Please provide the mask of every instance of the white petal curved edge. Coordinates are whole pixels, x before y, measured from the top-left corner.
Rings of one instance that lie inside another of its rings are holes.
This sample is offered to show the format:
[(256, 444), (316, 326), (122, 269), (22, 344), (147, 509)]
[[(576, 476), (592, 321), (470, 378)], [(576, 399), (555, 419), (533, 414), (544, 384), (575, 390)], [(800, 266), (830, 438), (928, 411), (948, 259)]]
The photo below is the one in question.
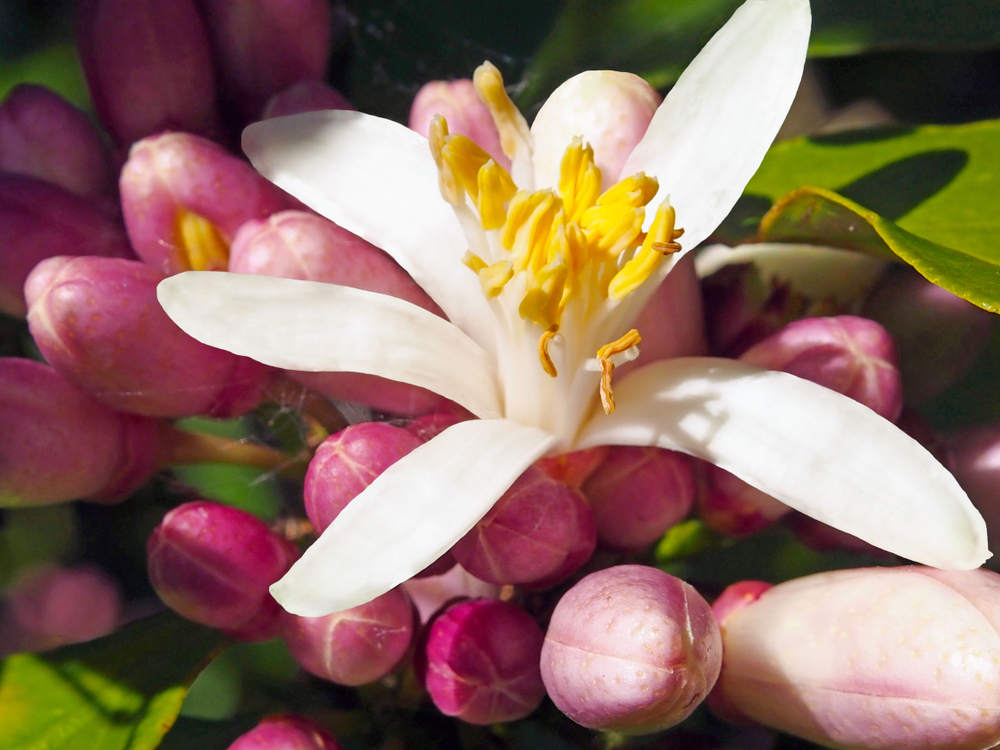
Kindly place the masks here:
[(488, 324), (492, 318), (476, 277), (461, 261), (468, 244), (450, 205), (440, 195), (437, 170), (426, 139), (398, 123), (353, 111), (334, 110), (308, 113), (253, 123), (243, 131), (242, 147), (256, 169), (269, 180), (342, 227), (381, 248), (394, 258), (445, 312), (451, 320), (490, 352), (495, 338)]
[(548, 433), (507, 420), (474, 420), (454, 425), (392, 465), (348, 505), (284, 577), (269, 589), (276, 600), (290, 613), (308, 617), (318, 617), (365, 603), (414, 576), (446, 551), (478, 522), (524, 470), (547, 451), (556, 439)]
[[(654, 203), (669, 195), (677, 214), (678, 225), (686, 230), (681, 242), (686, 252), (702, 242), (725, 218), (758, 168), (788, 112), (802, 76), (811, 25), (809, 0), (747, 0), (713, 37), (682, 74), (654, 116), (644, 136), (627, 161), (621, 173), (628, 176), (640, 171), (656, 176), (661, 186)], [(652, 223), (655, 211), (647, 211), (645, 229)]]
[(648, 364), (615, 385), (616, 412), (609, 416), (598, 414), (584, 428), (576, 447), (583, 448), (601, 444), (654, 445), (687, 453), (718, 465), (801, 512), (905, 558), (942, 569), (973, 569), (989, 558), (985, 522), (950, 473), (919, 444), (866, 407), (824, 387), (784, 373), (761, 370), (730, 359), (686, 358)]
[(166, 278), (157, 287), (158, 300), (168, 315), (180, 328), (200, 342), (283, 369), (320, 372), (343, 371), (372, 374), (422, 387), (451, 399), (483, 418), (496, 418), (503, 414), (493, 359), (456, 326), (414, 304), (386, 295), (324, 283), (224, 272), (187, 272)]

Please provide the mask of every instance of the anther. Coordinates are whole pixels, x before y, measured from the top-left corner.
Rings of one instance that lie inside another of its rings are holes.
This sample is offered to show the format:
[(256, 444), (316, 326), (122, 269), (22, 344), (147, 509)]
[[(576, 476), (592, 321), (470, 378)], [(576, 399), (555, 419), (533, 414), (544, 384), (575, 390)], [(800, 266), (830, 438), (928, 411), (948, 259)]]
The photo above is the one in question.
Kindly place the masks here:
[(601, 360), (608, 359), (616, 354), (620, 354), (633, 347), (641, 343), (641, 336), (637, 329), (632, 329), (618, 339), (599, 348), (596, 357)]
[(606, 414), (610, 415), (615, 409), (615, 405), (612, 388), (612, 378), (615, 367), (614, 363), (610, 360), (606, 359), (601, 359), (601, 372), (600, 395), (602, 406)]
[(559, 328), (558, 324), (554, 324), (541, 334), (538, 345), (539, 357), (542, 367), (547, 374), (552, 377), (557, 377), (558, 374), (554, 364), (548, 352), (548, 346), (551, 340), (557, 335)]
[(599, 348), (597, 354), (601, 369), (600, 395), (603, 408), (606, 414), (610, 414), (615, 410), (615, 405), (612, 388), (612, 377), (615, 369), (615, 365), (611, 358), (623, 353), (636, 346), (641, 342), (641, 337), (637, 329), (632, 329), (618, 339)]

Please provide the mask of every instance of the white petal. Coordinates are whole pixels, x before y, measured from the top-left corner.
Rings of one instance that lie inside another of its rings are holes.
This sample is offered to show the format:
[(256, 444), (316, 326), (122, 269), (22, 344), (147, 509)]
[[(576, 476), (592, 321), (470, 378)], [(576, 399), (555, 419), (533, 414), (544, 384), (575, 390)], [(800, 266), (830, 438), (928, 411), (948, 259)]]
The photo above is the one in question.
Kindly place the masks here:
[(833, 297), (842, 304), (847, 304), (858, 300), (865, 295), (884, 270), (888, 262), (862, 253), (820, 246), (778, 243), (758, 243), (735, 246), (713, 245), (700, 250), (695, 259), (695, 268), (699, 277), (703, 278), (730, 264), (752, 263), (757, 269), (763, 281), (768, 282), (774, 278), (790, 284), (794, 290), (817, 300)]
[(390, 467), (349, 504), (284, 577), (270, 588), (273, 596), (288, 611), (301, 616), (321, 616), (365, 603), (412, 577), (444, 553), (482, 518), (518, 476), (550, 447), (556, 438), (543, 431), (507, 420), (478, 420), (455, 424)]
[(490, 352), (495, 345), (491, 315), (475, 274), (461, 263), (468, 244), (451, 208), (439, 194), (438, 173), (425, 138), (399, 124), (355, 111), (319, 111), (250, 124), (243, 134), (243, 149), (261, 174), (321, 214), (389, 253), (447, 314), (450, 319)]
[(784, 373), (760, 370), (732, 360), (689, 358), (653, 363), (615, 384), (616, 411), (610, 417), (598, 413), (584, 429), (576, 448), (605, 444), (656, 445), (702, 458), (729, 471), (795, 509), (889, 551), (917, 562), (948, 569), (978, 568), (988, 557), (985, 523), (952, 476), (923, 447), (869, 409), (833, 391)]
[(344, 371), (374, 374), (425, 388), (453, 400), (483, 418), (497, 418), (502, 412), (492, 358), (456, 326), (417, 306), (390, 296), (325, 283), (221, 272), (187, 272), (164, 279), (157, 287), (158, 300), (173, 322), (198, 341), (283, 369), (323, 372)]
[[(659, 108), (644, 136), (625, 164), (623, 176), (643, 171), (658, 178), (660, 189), (654, 203), (668, 195), (677, 213), (678, 226), (686, 229), (680, 244), (688, 251), (704, 240), (727, 215), (763, 159), (787, 113), (801, 79), (811, 24), (809, 0), (747, 0), (690, 64)], [(656, 212), (648, 211), (647, 228)]]

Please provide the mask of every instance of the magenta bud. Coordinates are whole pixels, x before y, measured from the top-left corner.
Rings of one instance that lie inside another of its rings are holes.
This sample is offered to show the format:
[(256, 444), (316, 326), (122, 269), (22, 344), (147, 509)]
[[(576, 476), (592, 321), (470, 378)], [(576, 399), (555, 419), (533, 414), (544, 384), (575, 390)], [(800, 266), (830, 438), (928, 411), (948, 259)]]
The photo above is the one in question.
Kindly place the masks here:
[[(461, 565), (476, 577), (491, 583), (506, 584), (554, 583), (552, 576), (564, 578), (589, 559), (596, 543), (596, 534), (590, 509), (580, 493), (533, 466), (523, 473), (479, 522), (453, 546), (452, 553)], [(566, 570), (567, 562), (577, 563), (573, 570)]]
[(122, 208), (128, 235), (139, 257), (168, 275), (187, 270), (227, 270), (230, 244), (239, 228), (247, 221), (264, 218), (287, 207), (290, 200), (248, 164), (210, 141), (187, 133), (167, 133), (143, 139), (132, 146), (120, 177)]
[(675, 725), (688, 716), (714, 686), (723, 656), (719, 630), (708, 604), (691, 586), (657, 569), (633, 564), (600, 570), (583, 578), (561, 598), (553, 612), (542, 651), (541, 670), (547, 692), (558, 708), (576, 723), (594, 729), (631, 734), (647, 734)]
[(769, 526), (790, 512), (791, 508), (775, 498), (740, 479), (729, 472), (713, 465), (701, 462), (702, 477), (701, 490), (697, 498), (697, 514), (713, 530), (724, 535), (740, 537), (751, 535)]
[(95, 111), (118, 144), (125, 146), (143, 137), (168, 129), (211, 135), (217, 128), (216, 100), (211, 54), (205, 28), (193, 0), (85, 0), (79, 5), (77, 35), (78, 49)]
[(99, 133), (84, 113), (56, 94), (41, 86), (23, 84), (14, 88), (0, 106), (0, 171), (25, 175), (55, 184), (75, 194), (91, 198), (110, 195), (114, 188), (114, 174), (110, 154)]
[(405, 429), (423, 442), (427, 442), (448, 428), (462, 421), (467, 421), (470, 417), (458, 409), (453, 410), (429, 412), (407, 422)]
[(293, 656), (302, 667), (314, 675), (339, 684), (353, 686), (374, 682), (393, 671), (408, 651), (415, 631), (415, 613), (412, 603), (403, 589), (397, 587), (367, 603), (338, 613), (312, 618), (282, 613), (282, 635)]
[(544, 635), (534, 619), (515, 605), (495, 599), (478, 599), (456, 603), (431, 621), (423, 655), (426, 661), (424, 682), (433, 702), (441, 712), (469, 723), (482, 725), (524, 718), (537, 708), (546, 694), (538, 666)]
[(240, 737), (229, 746), (228, 750), (341, 750), (341, 746), (327, 730), (317, 723), (307, 718), (293, 715), (277, 715), (267, 717), (252, 730)]
[(599, 541), (608, 548), (629, 552), (639, 552), (662, 537), (666, 530), (686, 517), (694, 503), (695, 487), (689, 459), (681, 454), (653, 447), (633, 447), (613, 446), (605, 461), (583, 487), (583, 492), (592, 507)]
[(477, 144), (505, 169), (510, 169), (510, 161), (501, 148), (499, 132), (486, 106), (479, 98), (472, 81), (467, 78), (453, 81), (433, 81), (424, 85), (417, 94), (411, 106), (409, 118), (409, 127), (424, 136), (428, 136), (431, 121), (437, 115), (444, 116), (450, 134), (465, 136)]
[(149, 416), (174, 417), (197, 415), (228, 417), (241, 415), (258, 405), (271, 371), (251, 360), (197, 342), (179, 329), (168, 317), (156, 300), (156, 287), (164, 275), (141, 262), (118, 259), (57, 257), (40, 262), (29, 278), (24, 289), (29, 305), (28, 325), (40, 350), (51, 364), (100, 401), (116, 409)]
[(0, 358), (0, 506), (9, 507), (49, 504), (77, 499), (113, 499), (125, 496), (143, 484), (157, 469), (160, 438), (159, 425), (156, 420), (115, 412), (82, 392), (51, 367), (42, 363), (18, 358)]
[(163, 602), (183, 617), (219, 629), (244, 640), (263, 640), (276, 637), (279, 627), (279, 608), (267, 590), (289, 569), (299, 554), (295, 545), (274, 534), (263, 521), (241, 510), (209, 501), (197, 501), (184, 504), (168, 512), (147, 541), (148, 570), (151, 583)]
[(302, 80), (274, 94), (268, 101), (261, 118), (262, 120), (316, 111), (331, 110), (354, 110), (353, 105), (335, 89), (320, 80)]
[(608, 446), (597, 446), (597, 447), (541, 458), (534, 464), (555, 480), (562, 482), (575, 489), (580, 489), (583, 485), (594, 473), (607, 457), (610, 450)]
[(965, 429), (948, 434), (944, 438), (950, 452), (952, 472), (984, 518), (991, 538), (997, 538), (1000, 533), (1000, 424), (995, 423)]
[(257, 119), (271, 95), (302, 79), (322, 79), (325, 75), (330, 52), (331, 16), (329, 3), (324, 0), (202, 0), (225, 98), (232, 101), (247, 120)]
[(790, 323), (773, 335), (744, 352), (738, 357), (741, 361), (767, 369), (783, 371), (824, 386), (864, 404), (888, 420), (895, 421), (902, 411), (903, 393), (893, 340), (887, 331), (875, 321), (853, 316), (838, 316), (830, 318), (808, 318)]
[(655, 89), (638, 76), (627, 72), (605, 71), (585, 71), (564, 82), (550, 96), (537, 114), (531, 127), (535, 150), (534, 162), (536, 183), (544, 185), (558, 185), (562, 156), (574, 137), (580, 137), (593, 148), (595, 161), (602, 174), (602, 185), (606, 189), (627, 175), (622, 174), (626, 161), (643, 136), (662, 99)]
[(457, 564), (444, 574), (410, 579), (402, 584), (416, 607), (421, 623), (425, 623), (445, 604), (457, 599), (474, 598), (497, 598), (500, 593), (500, 586), (482, 581)]
[(972, 304), (928, 281), (911, 269), (900, 270), (885, 277), (865, 304), (864, 314), (885, 326), (896, 341), (904, 391), (908, 403), (920, 404), (945, 391), (965, 374), (982, 353), (994, 329), (996, 315)]
[[(790, 294), (788, 286), (768, 288), (757, 269), (752, 263), (726, 265), (701, 281), (706, 333), (710, 351), (719, 356), (736, 356), (751, 346), (776, 332), (790, 317), (785, 312)], [(799, 317), (796, 311), (790, 313), (793, 319)]]
[(724, 650), (722, 670), (715, 691), (728, 712), (828, 747), (895, 748), (949, 750), (992, 747), (1000, 741), (1000, 657), (1000, 606), (1000, 576), (988, 570), (947, 571), (918, 567), (839, 570), (787, 582), (765, 591), (756, 601), (730, 613), (721, 626)]
[(26, 279), (35, 265), (46, 258), (61, 255), (80, 255), (131, 258), (135, 256), (122, 228), (92, 201), (69, 192), (59, 186), (29, 177), (5, 174), (0, 176), (0, 312), (23, 317), (27, 311), (23, 290)]

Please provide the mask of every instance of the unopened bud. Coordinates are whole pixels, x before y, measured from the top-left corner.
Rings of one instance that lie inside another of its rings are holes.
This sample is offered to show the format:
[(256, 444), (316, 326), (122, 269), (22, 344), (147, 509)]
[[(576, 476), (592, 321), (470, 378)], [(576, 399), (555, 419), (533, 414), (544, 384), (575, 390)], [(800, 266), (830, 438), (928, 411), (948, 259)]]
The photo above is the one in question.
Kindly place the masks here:
[(433, 620), (430, 626), (423, 655), (426, 662), (424, 681), (432, 700), (441, 712), (469, 723), (482, 725), (524, 718), (537, 708), (545, 694), (540, 673), (539, 662), (544, 635), (534, 619), (515, 605), (495, 599), (478, 599), (454, 604)]
[(175, 417), (194, 415), (229, 417), (242, 414), (259, 404), (270, 370), (254, 361), (197, 342), (179, 329), (162, 309), (156, 299), (156, 286), (164, 276), (140, 261), (86, 257), (79, 258), (55, 257), (42, 262), (34, 269), (25, 286), (30, 331), (47, 361), (96, 398), (114, 408), (148, 416)]
[(167, 133), (143, 139), (133, 145), (120, 177), (122, 209), (128, 234), (137, 254), (150, 265), (169, 275), (188, 270), (228, 270), (229, 246), (239, 228), (247, 221), (264, 218), (287, 207), (288, 199), (248, 164), (210, 141), (187, 133)]
[(1000, 423), (986, 425), (963, 429), (944, 436), (951, 458), (951, 470), (973, 503), (985, 519), (990, 538), (1000, 538), (1000, 470)]
[(485, 582), (473, 576), (460, 565), (455, 564), (449, 571), (440, 575), (413, 578), (403, 583), (402, 587), (407, 591), (418, 612), (421, 623), (425, 623), (445, 604), (457, 599), (476, 598), (498, 598), (501, 590), (499, 586)]
[(331, 110), (354, 110), (353, 105), (335, 89), (320, 80), (302, 80), (276, 93), (269, 99), (262, 116), (262, 120), (316, 111)]
[(187, 619), (220, 629), (237, 638), (254, 641), (272, 638), (278, 634), (280, 609), (269, 593), (269, 586), (281, 578), (298, 556), (297, 547), (273, 533), (261, 520), (241, 510), (209, 501), (197, 501), (184, 504), (167, 513), (148, 540), (147, 547), (149, 577), (154, 589), (166, 605)]
[(609, 446), (599, 446), (540, 459), (534, 464), (554, 479), (564, 483), (575, 489), (580, 489), (583, 485), (598, 469), (607, 457), (609, 450)]
[(701, 462), (699, 466), (702, 472), (701, 490), (697, 497), (697, 514), (712, 529), (720, 534), (739, 537), (748, 536), (769, 526), (790, 512), (791, 508), (770, 495), (716, 466)]
[(723, 652), (719, 630), (708, 604), (691, 586), (659, 570), (645, 566), (627, 565), (602, 570), (586, 576), (563, 596), (552, 614), (541, 656), (541, 670), (547, 693), (559, 709), (574, 721), (589, 728), (631, 734), (646, 734), (672, 726), (686, 718), (710, 691), (718, 675)]
[(882, 326), (871, 320), (853, 316), (838, 316), (830, 318), (809, 318), (790, 323), (773, 335), (741, 354), (739, 360), (766, 369), (786, 372), (826, 387), (860, 402), (890, 421), (895, 421), (902, 411), (903, 393), (893, 339)]
[[(764, 281), (752, 263), (729, 264), (701, 280), (706, 332), (710, 351), (718, 356), (736, 356), (754, 344), (773, 334), (787, 321), (783, 313), (788, 304), (789, 291), (787, 287), (770, 288)], [(793, 319), (800, 316), (792, 312)]]
[(994, 656), (1000, 649), (999, 575), (987, 570), (947, 571), (918, 567), (839, 570), (787, 582), (764, 591), (757, 600), (728, 614), (721, 626), (724, 649), (722, 671), (715, 690), (726, 711), (828, 747), (900, 747), (933, 750), (995, 746), (1000, 740), (1000, 661)]
[(277, 715), (266, 718), (253, 729), (240, 737), (229, 746), (228, 750), (341, 750), (341, 746), (331, 734), (319, 724), (309, 719), (293, 715)]
[(417, 94), (411, 106), (409, 118), (409, 127), (424, 136), (428, 136), (431, 122), (437, 114), (445, 117), (450, 135), (461, 135), (467, 137), (483, 149), (504, 169), (510, 170), (510, 161), (501, 148), (499, 132), (486, 106), (479, 98), (471, 79), (461, 79), (453, 81), (433, 81), (424, 85)]
[(430, 412), (407, 422), (404, 428), (423, 442), (429, 441), (449, 427), (471, 418), (459, 410), (455, 410)]

